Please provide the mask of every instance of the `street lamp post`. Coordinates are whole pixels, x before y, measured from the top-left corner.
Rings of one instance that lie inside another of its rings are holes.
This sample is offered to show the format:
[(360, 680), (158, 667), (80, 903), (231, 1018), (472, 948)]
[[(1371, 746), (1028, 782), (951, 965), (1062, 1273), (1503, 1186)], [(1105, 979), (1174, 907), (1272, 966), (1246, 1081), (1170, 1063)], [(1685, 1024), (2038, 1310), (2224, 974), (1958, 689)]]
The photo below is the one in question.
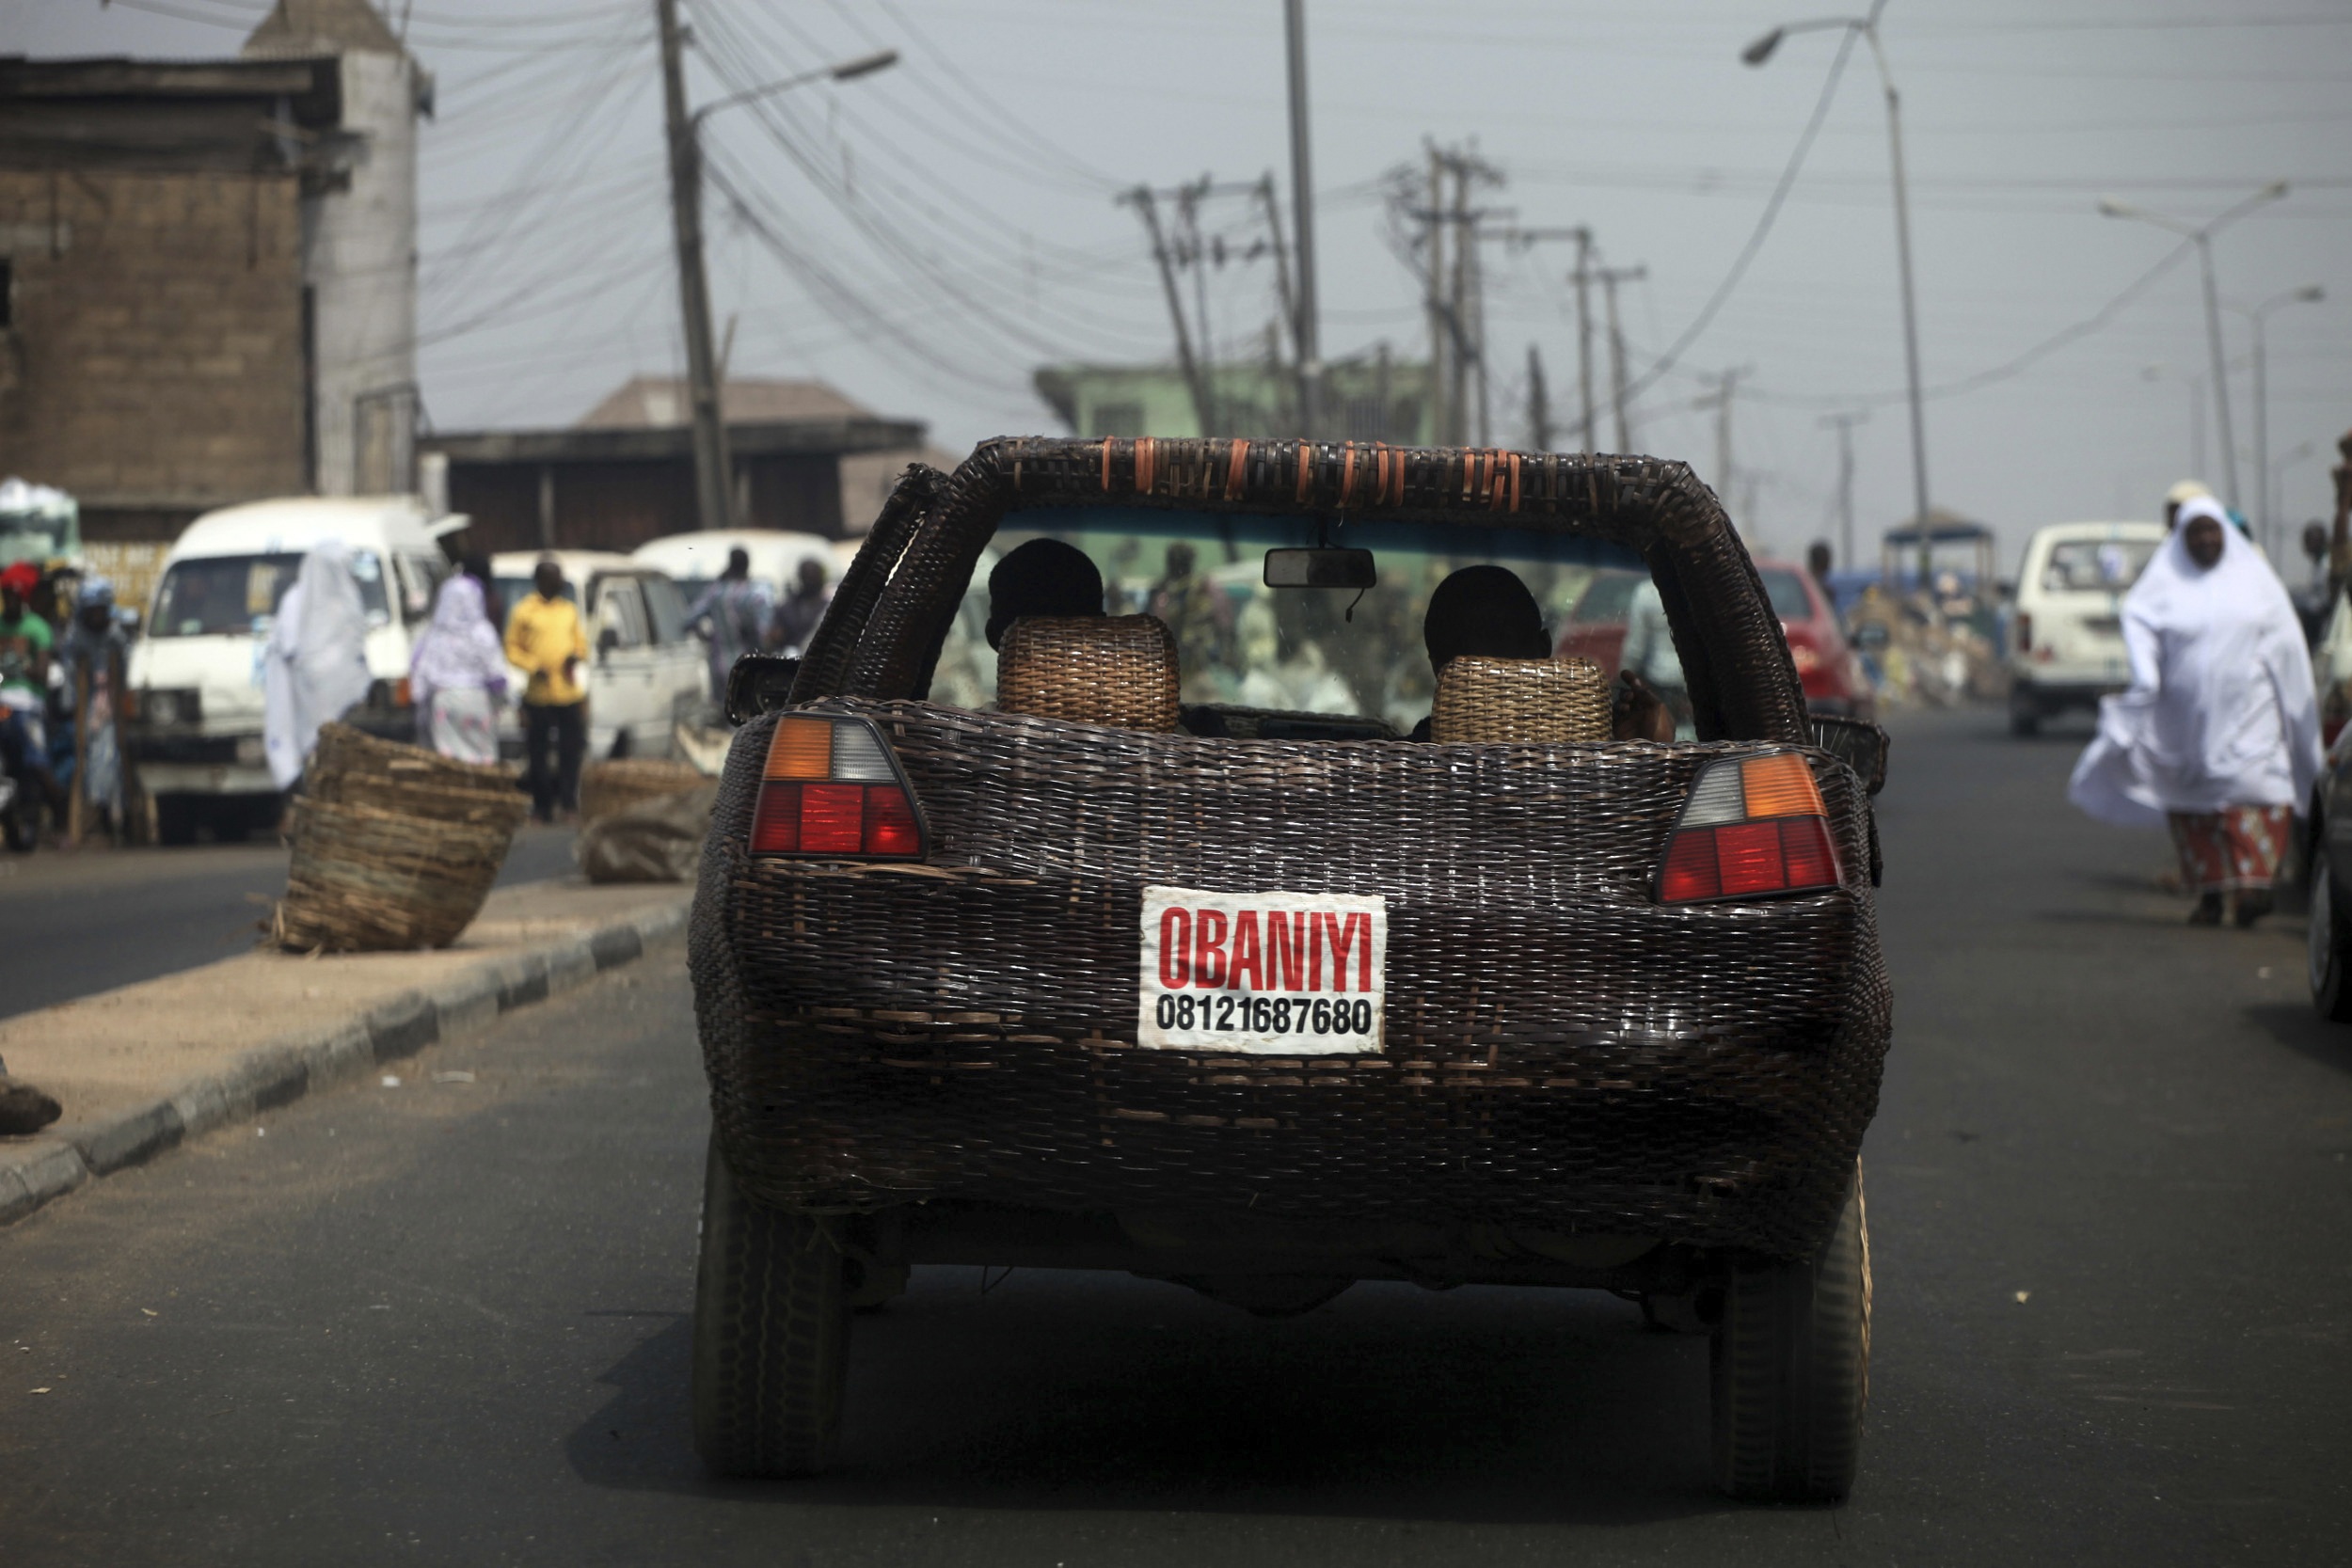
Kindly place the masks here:
[(849, 80), (885, 69), (898, 61), (896, 51), (881, 51), (723, 97), (690, 113), (686, 107), (683, 62), (684, 40), (675, 0), (655, 0), (660, 43), (674, 225), (692, 420), (697, 519), (702, 530), (722, 530), (733, 526), (733, 476), (714, 349), (701, 218), (702, 167), (700, 135), (704, 120), (715, 111), (821, 79)]
[(2215, 406), (2217, 412), (2225, 500), (2233, 511), (2240, 507), (2236, 460), (2217, 289), (2210, 241), (2224, 227), (2266, 202), (2282, 198), (2289, 191), (2287, 182), (2280, 181), (2267, 185), (2200, 228), (2112, 198), (2103, 198), (2097, 206), (2101, 214), (2109, 217), (2137, 219), (2184, 236), (2196, 245), (2200, 258)]
[(2249, 321), (2252, 330), (2252, 352), (2254, 445), (2257, 483), (2256, 503), (2259, 531), (2269, 531), (2278, 525), (2274, 506), (2276, 491), (2269, 456), (2267, 421), (2266, 321), (2271, 313), (2292, 304), (2319, 302), (2326, 296), (2323, 286), (2310, 285), (2281, 293), (2253, 307), (2231, 307)]
[(1931, 546), (1928, 538), (1930, 498), (1914, 273), (1899, 97), (1878, 33), (1878, 23), (1887, 0), (1874, 0), (1867, 13), (1860, 17), (1822, 18), (1778, 26), (1756, 39), (1742, 51), (1741, 59), (1752, 68), (1763, 66), (1786, 37), (1804, 32), (1837, 30), (1858, 33), (1867, 44), (1881, 78), (1888, 119), (1902, 312), (1916, 522), (1920, 534), (1920, 573), (1923, 586), (1930, 571)]

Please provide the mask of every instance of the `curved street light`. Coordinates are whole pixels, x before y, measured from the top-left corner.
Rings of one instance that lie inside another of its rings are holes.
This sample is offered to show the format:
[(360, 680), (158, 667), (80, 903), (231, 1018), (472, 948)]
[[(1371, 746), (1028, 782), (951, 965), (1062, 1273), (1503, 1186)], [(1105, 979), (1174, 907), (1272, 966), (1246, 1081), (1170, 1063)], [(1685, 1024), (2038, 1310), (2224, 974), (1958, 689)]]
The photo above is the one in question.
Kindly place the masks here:
[(2218, 297), (2211, 248), (2211, 238), (2223, 228), (2260, 206), (2286, 196), (2289, 184), (2283, 180), (2269, 183), (2201, 227), (2110, 197), (2101, 198), (2096, 207), (2103, 216), (2143, 221), (2188, 239), (2199, 247), (2212, 376), (2217, 421), (2225, 500), (2233, 510), (2240, 509), (2236, 463)]
[(1756, 39), (1741, 51), (1740, 59), (1751, 68), (1765, 65), (1787, 38), (1816, 31), (1843, 31), (1858, 34), (1867, 44), (1881, 79), (1888, 118), (1894, 204), (1897, 230), (1916, 523), (1921, 531), (1920, 578), (1924, 584), (1931, 565), (1928, 529), (1930, 499), (1915, 285), (1899, 98), (1878, 32), (1878, 23), (1887, 0), (1875, 0), (1864, 16), (1818, 18), (1776, 26)]
[(2323, 286), (2313, 284), (2280, 293), (2253, 307), (2232, 305), (2230, 309), (2247, 318), (2252, 327), (2252, 363), (2254, 412), (2254, 454), (2256, 462), (2258, 529), (2270, 530), (2280, 526), (2274, 514), (2277, 486), (2269, 452), (2267, 420), (2266, 320), (2274, 311), (2292, 305), (2321, 302), (2326, 297)]

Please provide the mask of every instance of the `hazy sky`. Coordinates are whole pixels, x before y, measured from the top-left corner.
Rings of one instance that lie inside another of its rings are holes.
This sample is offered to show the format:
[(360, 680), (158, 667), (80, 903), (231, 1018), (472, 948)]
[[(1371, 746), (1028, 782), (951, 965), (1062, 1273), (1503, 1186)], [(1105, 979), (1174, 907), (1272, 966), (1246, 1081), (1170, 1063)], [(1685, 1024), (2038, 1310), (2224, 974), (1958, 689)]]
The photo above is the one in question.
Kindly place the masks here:
[[(2271, 448), (2290, 521), (2326, 511), (2332, 447), (2352, 407), (2352, 3), (2338, 1), (1890, 0), (1882, 29), (1905, 110), (1926, 380), (1933, 499), (2001, 529), (2008, 566), (2029, 529), (2056, 519), (2153, 515), (2163, 487), (2192, 470), (2191, 381), (2208, 363), (2196, 265), (2185, 258), (2094, 332), (2015, 373), (1963, 387), (2099, 312), (2180, 244), (2154, 227), (2098, 215), (2106, 193), (2200, 223), (2277, 178), (2294, 189), (2216, 241), (2224, 299), (2247, 305), (2315, 282), (2328, 300), (2282, 309), (2270, 324)], [(1279, 0), (684, 0), (698, 30), (689, 89), (698, 102), (885, 45), (904, 55), (898, 70), (727, 110), (711, 119), (713, 284), (738, 373), (822, 377), (882, 412), (928, 419), (941, 445), (1057, 428), (1027, 388), (1039, 362), (1167, 358), (1170, 329), (1136, 215), (1113, 200), (1124, 185), (1288, 174)], [(1326, 354), (1390, 341), (1401, 356), (1426, 352), (1417, 280), (1392, 248), (1381, 177), (1424, 160), (1424, 142), (1472, 145), (1505, 181), (1484, 198), (1532, 229), (1590, 224), (1609, 263), (1648, 268), (1622, 295), (1638, 372), (1686, 330), (1745, 244), (1822, 90), (1838, 36), (1791, 37), (1761, 70), (1740, 64), (1740, 48), (1772, 24), (1817, 13), (1793, 0), (1309, 0)], [(439, 428), (568, 423), (626, 376), (679, 365), (650, 0), (421, 0), (408, 10), (411, 47), (438, 81), (438, 118), (423, 129), (422, 382)], [(1641, 398), (1633, 445), (1715, 470), (1714, 416), (1690, 406), (1725, 367), (1751, 371), (1733, 410), (1734, 511), (1764, 547), (1787, 552), (1833, 529), (1837, 449), (1823, 414), (1868, 405), (1854, 443), (1862, 539), (1911, 510), (1885, 111), (1867, 52), (1856, 50), (1793, 192), (1754, 264), (1709, 327)], [(0, 24), (0, 52), (196, 56), (231, 52), (266, 0), (15, 0)], [(1520, 441), (1527, 349), (1541, 348), (1557, 412), (1576, 409), (1569, 249), (1490, 245), (1487, 313), (1499, 441)], [(1275, 309), (1271, 271), (1235, 257), (1211, 285), (1208, 312), (1221, 355), (1260, 354)], [(2253, 445), (2249, 329), (2228, 319), (2238, 445)], [(1213, 203), (1207, 224), (1243, 243), (1262, 230), (1246, 199)], [(2210, 413), (2204, 477), (2221, 483)]]

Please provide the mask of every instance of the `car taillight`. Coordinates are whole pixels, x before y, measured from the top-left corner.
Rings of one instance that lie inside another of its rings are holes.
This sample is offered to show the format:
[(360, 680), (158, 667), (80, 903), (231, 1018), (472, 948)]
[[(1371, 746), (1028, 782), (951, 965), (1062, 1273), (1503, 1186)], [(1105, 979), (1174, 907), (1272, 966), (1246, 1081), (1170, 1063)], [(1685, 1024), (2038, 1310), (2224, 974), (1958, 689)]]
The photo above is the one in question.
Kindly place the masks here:
[(1807, 641), (1791, 639), (1789, 644), (1793, 662), (1801, 677), (1808, 675), (1822, 667), (1823, 661), (1819, 652)]
[(2033, 645), (2032, 632), (2033, 625), (2031, 613), (2020, 612), (2015, 619), (2017, 644), (2017, 651), (2021, 653), (2030, 653)]
[(788, 717), (778, 721), (767, 753), (751, 835), (753, 853), (825, 858), (921, 858), (928, 851), (924, 825), (896, 758), (871, 722), (863, 719)]
[(1711, 761), (1698, 775), (1661, 862), (1657, 881), (1657, 898), (1668, 904), (1752, 897), (1836, 887), (1841, 879), (1823, 806), (1809, 766), (1795, 752)]

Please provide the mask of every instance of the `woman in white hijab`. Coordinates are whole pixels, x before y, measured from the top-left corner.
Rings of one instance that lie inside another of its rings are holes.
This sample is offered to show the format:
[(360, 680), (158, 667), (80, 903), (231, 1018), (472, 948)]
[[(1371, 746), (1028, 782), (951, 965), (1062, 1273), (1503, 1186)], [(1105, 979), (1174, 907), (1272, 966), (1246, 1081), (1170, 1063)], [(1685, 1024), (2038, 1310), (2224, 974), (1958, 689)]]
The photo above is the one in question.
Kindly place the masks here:
[(2074, 768), (2069, 794), (2074, 803), (2097, 819), (2129, 827), (2169, 822), (2186, 882), (2200, 896), (2191, 923), (2249, 925), (2271, 908), (2271, 890), (2295, 815), (2304, 813), (2321, 761), (2312, 666), (2292, 605), (2276, 576), (2209, 496), (2184, 501), (2174, 531), (2122, 602), (2122, 621), (2131, 671), (2130, 689), (2102, 702), (2099, 734)]
[(322, 724), (334, 721), (365, 698), (371, 681), (365, 659), (366, 611), (345, 544), (330, 538), (313, 546), (303, 558), (295, 583), (280, 599), (272, 626), (265, 662), (264, 744), (272, 777), (279, 790), (290, 789), (302, 773)]
[(507, 687), (509, 671), (500, 633), (489, 624), (481, 582), (463, 573), (445, 581), (438, 590), (432, 620), (418, 642), (411, 663), (410, 692), (417, 710), (421, 740), (448, 759), (487, 766), (498, 762), (497, 714)]

